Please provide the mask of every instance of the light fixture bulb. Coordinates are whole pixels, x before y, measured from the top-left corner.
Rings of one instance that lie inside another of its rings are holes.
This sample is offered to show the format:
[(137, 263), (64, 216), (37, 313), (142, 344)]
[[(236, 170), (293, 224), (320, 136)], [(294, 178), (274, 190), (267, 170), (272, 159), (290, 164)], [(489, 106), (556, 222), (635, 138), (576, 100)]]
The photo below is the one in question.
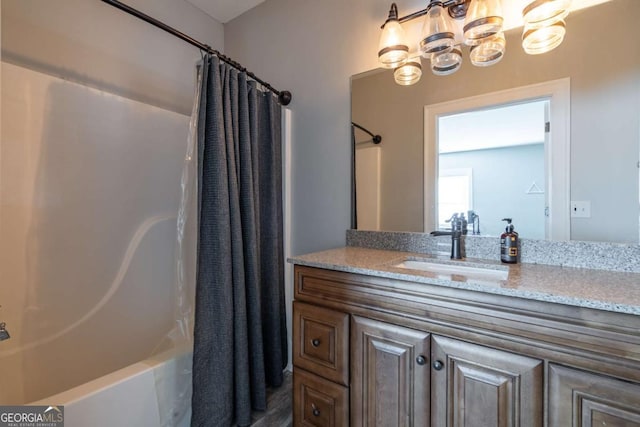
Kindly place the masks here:
[(523, 18), (525, 25), (536, 26), (544, 26), (560, 20), (564, 20), (568, 15), (571, 4), (571, 0), (536, 0), (526, 5), (522, 12)]
[(499, 62), (503, 58), (506, 47), (506, 40), (503, 33), (501, 32), (492, 37), (484, 40), (483, 42), (470, 48), (470, 61), (475, 66), (484, 67), (493, 65)]
[(528, 25), (524, 26), (522, 45), (525, 52), (532, 55), (541, 54), (551, 51), (561, 44), (566, 33), (565, 22), (561, 20), (542, 27), (536, 26), (532, 27)]
[(449, 75), (457, 71), (462, 66), (462, 54), (461, 50), (457, 48), (453, 48), (451, 51), (432, 54), (431, 61), (431, 67), (433, 74), (440, 76)]
[(473, 0), (470, 4), (465, 20), (464, 27), (463, 26), (465, 44), (472, 46), (480, 44), (484, 40), (493, 36), (502, 31), (503, 21), (502, 11), (501, 7), (500, 0)]
[(383, 68), (395, 68), (407, 61), (409, 54), (409, 49), (406, 40), (404, 31), (397, 17), (397, 8), (394, 2), (392, 4), (388, 18), (384, 25), (380, 39), (378, 57), (380, 63)]
[(455, 34), (449, 19), (445, 16), (446, 12), (441, 1), (432, 1), (429, 6), (429, 9), (425, 18), (421, 33), (421, 40), (419, 44), (420, 51), (425, 58), (429, 58), (434, 53), (450, 51), (455, 44)]
[(422, 73), (422, 69), (420, 61), (420, 57), (411, 59), (401, 66), (397, 68), (394, 72), (394, 79), (397, 84), (406, 86), (415, 84), (420, 80)]

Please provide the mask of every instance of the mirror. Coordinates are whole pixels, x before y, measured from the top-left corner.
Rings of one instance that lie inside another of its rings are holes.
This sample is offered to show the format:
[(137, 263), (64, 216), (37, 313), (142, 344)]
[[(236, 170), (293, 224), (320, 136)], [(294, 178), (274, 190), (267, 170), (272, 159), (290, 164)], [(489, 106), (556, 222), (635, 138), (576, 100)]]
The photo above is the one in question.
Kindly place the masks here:
[[(354, 128), (356, 146), (355, 169), (358, 229), (393, 231), (429, 232), (438, 228), (437, 212), (439, 167), (437, 142), (436, 125), (430, 124), (426, 112), (459, 101), (564, 80), (569, 83), (566, 124), (554, 120), (558, 108), (551, 105), (551, 146), (557, 140), (558, 128), (567, 128), (566, 165), (559, 165), (545, 153), (544, 178), (525, 178), (519, 185), (519, 192), (526, 198), (563, 196), (567, 202), (545, 203), (550, 218), (566, 218), (566, 223), (559, 222), (558, 233), (546, 234), (552, 239), (631, 243), (639, 243), (640, 234), (640, 49), (636, 49), (634, 29), (640, 12), (640, 3), (636, 0), (614, 0), (571, 13), (566, 22), (567, 32), (564, 42), (557, 49), (542, 55), (526, 55), (521, 48), (521, 28), (507, 31), (507, 52), (501, 63), (485, 68), (473, 67), (466, 57), (460, 70), (449, 76), (436, 76), (430, 73), (427, 60), (423, 60), (423, 78), (414, 86), (400, 86), (394, 83), (393, 70), (372, 70), (352, 77), (352, 121), (383, 137), (381, 144), (372, 144), (370, 135)], [(494, 164), (493, 182), (509, 181), (511, 176), (521, 176), (526, 157), (518, 161)], [(479, 194), (473, 194), (471, 207), (481, 217), (483, 235), (494, 235), (501, 227), (497, 218), (485, 219), (479, 208), (483, 203)], [(519, 202), (496, 184), (493, 207), (507, 216)], [(521, 236), (528, 239), (541, 237), (525, 231)], [(566, 190), (559, 191), (557, 184), (566, 180)], [(513, 223), (519, 231), (519, 218), (514, 213)], [(445, 169), (457, 169), (455, 161)], [(572, 205), (579, 209), (571, 215)]]

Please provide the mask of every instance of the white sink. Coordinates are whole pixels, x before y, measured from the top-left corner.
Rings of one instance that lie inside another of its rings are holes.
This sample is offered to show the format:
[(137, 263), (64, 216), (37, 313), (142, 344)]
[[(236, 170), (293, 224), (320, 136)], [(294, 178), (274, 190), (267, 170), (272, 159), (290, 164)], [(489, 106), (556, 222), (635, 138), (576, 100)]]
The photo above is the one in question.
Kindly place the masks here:
[(396, 268), (424, 271), (432, 273), (446, 279), (459, 281), (492, 282), (498, 282), (507, 280), (509, 272), (508, 267), (504, 266), (479, 264), (462, 261), (457, 262), (455, 261), (446, 262), (437, 260), (408, 258), (392, 266)]

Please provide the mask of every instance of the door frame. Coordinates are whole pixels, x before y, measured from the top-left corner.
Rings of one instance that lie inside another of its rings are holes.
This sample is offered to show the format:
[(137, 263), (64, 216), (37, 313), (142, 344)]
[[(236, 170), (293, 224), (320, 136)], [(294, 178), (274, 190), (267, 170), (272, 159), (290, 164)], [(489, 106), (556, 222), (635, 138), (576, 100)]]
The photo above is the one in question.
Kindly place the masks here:
[(549, 99), (551, 128), (548, 147), (545, 146), (546, 195), (548, 206), (548, 225), (545, 237), (550, 240), (561, 241), (570, 240), (570, 77), (536, 84), (518, 87), (460, 99), (424, 106), (424, 228), (426, 232), (436, 227), (438, 156), (437, 138), (438, 132), (438, 117), (502, 105), (541, 99)]

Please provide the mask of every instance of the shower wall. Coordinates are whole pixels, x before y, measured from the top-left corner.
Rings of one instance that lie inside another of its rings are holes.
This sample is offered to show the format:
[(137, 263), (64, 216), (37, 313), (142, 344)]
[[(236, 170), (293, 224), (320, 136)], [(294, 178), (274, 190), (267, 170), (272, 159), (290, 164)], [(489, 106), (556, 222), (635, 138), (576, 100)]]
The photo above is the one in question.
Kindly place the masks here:
[(40, 399), (146, 358), (167, 347), (167, 334), (174, 324), (175, 291), (174, 282), (174, 250), (176, 238), (176, 217), (180, 195), (180, 179), (187, 141), (189, 117), (3, 62), (2, 67), (2, 119), (0, 156), (0, 320), (5, 321), (12, 337), (0, 344), (0, 404), (23, 403)]
[[(167, 33), (98, 0), (1, 0), (2, 60), (94, 87), (184, 114), (191, 114), (194, 77), (193, 64), (201, 58), (199, 50)], [(126, 4), (138, 9), (208, 44), (218, 50), (224, 51), (224, 26), (185, 0), (126, 0)]]

